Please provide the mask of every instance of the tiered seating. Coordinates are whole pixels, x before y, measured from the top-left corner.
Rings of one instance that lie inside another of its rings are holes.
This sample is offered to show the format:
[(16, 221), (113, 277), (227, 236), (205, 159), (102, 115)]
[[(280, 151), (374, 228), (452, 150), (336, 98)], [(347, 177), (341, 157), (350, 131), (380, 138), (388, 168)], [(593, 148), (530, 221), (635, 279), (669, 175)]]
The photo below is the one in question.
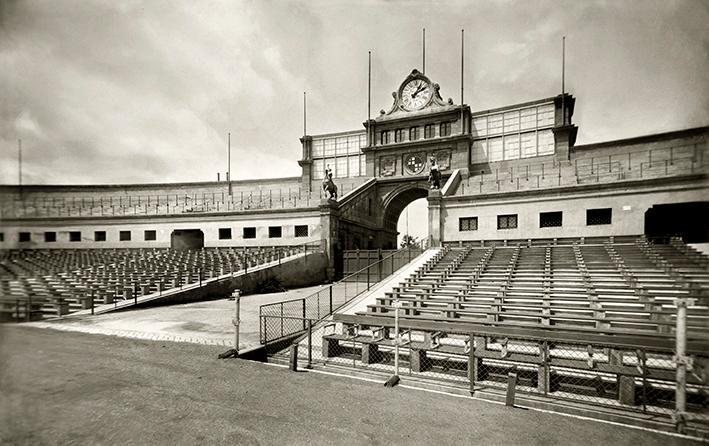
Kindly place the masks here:
[[(676, 248), (652, 246), (640, 243), (577, 244), (570, 246), (504, 246), (481, 248), (466, 247), (447, 250), (436, 263), (419, 270), (403, 283), (369, 306), (365, 315), (393, 316), (393, 302), (397, 299), (402, 302), (401, 317), (407, 319), (481, 323), (499, 326), (549, 326), (614, 333), (670, 333), (675, 325), (675, 298), (688, 297), (699, 299), (689, 309), (689, 332), (706, 334), (709, 327), (709, 312), (705, 290), (709, 274), (700, 264), (707, 260), (699, 255), (685, 259)], [(651, 254), (656, 248), (678, 263), (669, 275), (667, 269), (654, 263)]]
[(66, 250), (14, 250), (4, 252), (0, 260), (0, 316), (4, 320), (26, 320), (55, 315), (64, 315), (77, 310), (90, 308), (95, 304), (109, 304), (120, 299), (131, 299), (239, 271), (245, 267), (259, 264), (295, 253), (295, 248), (233, 248), (229, 247), (194, 250), (151, 249)]

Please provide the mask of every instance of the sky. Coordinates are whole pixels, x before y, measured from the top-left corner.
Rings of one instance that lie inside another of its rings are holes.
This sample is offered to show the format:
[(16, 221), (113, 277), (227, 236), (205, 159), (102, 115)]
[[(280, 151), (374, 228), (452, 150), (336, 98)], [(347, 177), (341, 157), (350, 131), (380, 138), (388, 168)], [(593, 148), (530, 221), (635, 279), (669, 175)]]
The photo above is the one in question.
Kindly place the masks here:
[(577, 145), (709, 125), (709, 2), (701, 0), (547, 1), (286, 1), (62, 0), (30, 1), (0, 0), (0, 184), (17, 184), (18, 138), (23, 142), (23, 184), (68, 184), (208, 181), (227, 168), (227, 132), (231, 133), (233, 179), (300, 175), (303, 91), (308, 93), (308, 134), (360, 129), (367, 116), (367, 51), (372, 51), (372, 115), (391, 106), (391, 94), (413, 68), (421, 68), (421, 29), (426, 28), (426, 74), (441, 86), (441, 96), (460, 102), (460, 29), (465, 29), (465, 102), (475, 111), (553, 96), (561, 91), (561, 37), (566, 36), (566, 90), (577, 98), (574, 122), (580, 127)]

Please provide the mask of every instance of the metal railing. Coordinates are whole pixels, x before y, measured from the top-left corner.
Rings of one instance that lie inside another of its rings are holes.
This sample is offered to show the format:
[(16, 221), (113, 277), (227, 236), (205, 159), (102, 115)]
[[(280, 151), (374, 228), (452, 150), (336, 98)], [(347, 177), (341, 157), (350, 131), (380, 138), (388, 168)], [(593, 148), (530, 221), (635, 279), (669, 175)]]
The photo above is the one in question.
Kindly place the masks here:
[(421, 254), (422, 250), (417, 247), (405, 247), (345, 277), (339, 281), (326, 286), (318, 292), (303, 298), (294, 299), (260, 306), (259, 310), (260, 324), (260, 340), (262, 345), (303, 332), (307, 328), (304, 323), (298, 324), (287, 322), (293, 317), (304, 319), (320, 320), (329, 315), (361, 294), (369, 290), (373, 285), (389, 276)]
[(291, 346), (291, 359), (295, 358), (297, 366), (309, 368), (316, 366), (355, 368), (378, 374), (384, 379), (395, 373), (406, 379), (435, 382), (476, 392), (504, 392), (510, 390), (510, 375), (515, 376), (512, 392), (643, 414), (647, 416), (674, 420), (679, 432), (685, 432), (689, 424), (709, 430), (709, 383), (703, 368), (709, 359), (704, 340), (688, 338), (684, 326), (687, 302), (677, 302), (677, 329), (674, 337), (608, 336), (568, 330), (543, 330), (481, 326), (475, 324), (405, 321), (398, 324), (399, 337), (393, 318), (373, 317), (354, 322), (337, 320), (323, 323), (311, 318), (263, 316), (264, 324), (270, 324), (277, 320), (287, 327), (304, 327), (305, 335)]

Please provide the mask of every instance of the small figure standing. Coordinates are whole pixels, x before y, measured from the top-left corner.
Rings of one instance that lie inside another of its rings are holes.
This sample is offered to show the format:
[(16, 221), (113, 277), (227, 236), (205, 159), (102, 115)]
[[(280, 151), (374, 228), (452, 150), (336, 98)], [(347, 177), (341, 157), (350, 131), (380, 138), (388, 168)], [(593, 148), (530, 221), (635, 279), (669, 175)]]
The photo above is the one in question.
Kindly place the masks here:
[(436, 161), (435, 157), (430, 157), (429, 178), (429, 182), (431, 185), (431, 189), (440, 189), (440, 182), (441, 176), (439, 168)]

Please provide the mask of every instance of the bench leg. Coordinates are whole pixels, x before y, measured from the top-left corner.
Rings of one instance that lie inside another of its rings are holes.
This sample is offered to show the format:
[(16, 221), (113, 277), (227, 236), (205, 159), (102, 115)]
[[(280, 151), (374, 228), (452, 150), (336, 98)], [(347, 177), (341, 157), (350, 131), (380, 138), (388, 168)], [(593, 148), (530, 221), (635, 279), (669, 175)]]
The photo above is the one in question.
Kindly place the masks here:
[(621, 404), (628, 405), (635, 405), (635, 379), (631, 376), (618, 376), (618, 400)]
[(380, 356), (377, 344), (373, 344), (363, 343), (362, 345), (361, 360), (363, 364), (369, 364), (376, 363), (380, 361)]
[(422, 372), (428, 369), (427, 358), (425, 350), (418, 350), (412, 349), (411, 352), (410, 362), (411, 372)]
[(335, 339), (324, 338), (322, 341), (322, 355), (324, 358), (328, 358), (337, 356), (336, 351), (339, 350), (339, 341)]

